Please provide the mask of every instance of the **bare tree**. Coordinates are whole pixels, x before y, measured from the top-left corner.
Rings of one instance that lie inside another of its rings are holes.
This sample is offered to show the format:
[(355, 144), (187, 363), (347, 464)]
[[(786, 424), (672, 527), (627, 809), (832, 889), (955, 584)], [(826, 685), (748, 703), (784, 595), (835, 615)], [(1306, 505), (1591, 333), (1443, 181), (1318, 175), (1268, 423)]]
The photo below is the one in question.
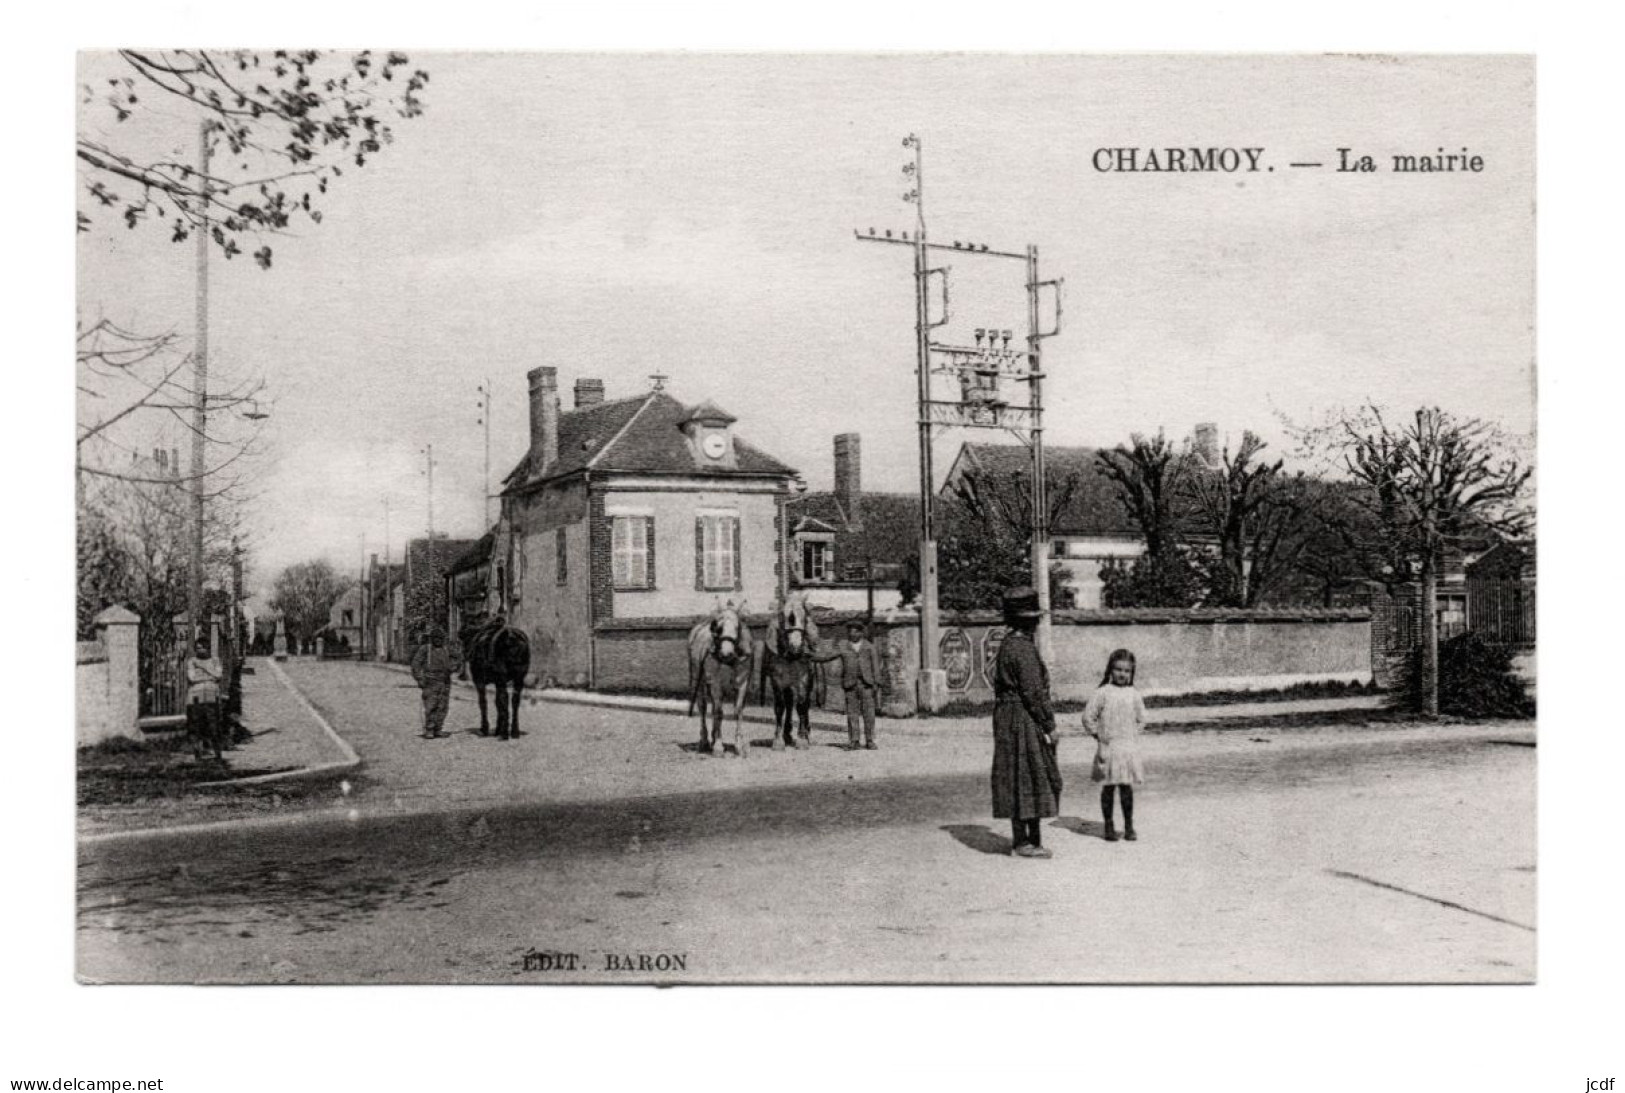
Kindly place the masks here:
[[(206, 225), (217, 248), (229, 258), (241, 252), (240, 238), (284, 231), (299, 214), (318, 224), (323, 217), (317, 202), (348, 164), (360, 168), (394, 138), (388, 117), (418, 117), (429, 73), (409, 67), (409, 59), (399, 52), (338, 54), (308, 51), (119, 50), (116, 73), (82, 85), (82, 114), (76, 149), (84, 195), (91, 210), (111, 210), (131, 229), (145, 221), (161, 224), (178, 243)], [(207, 175), (198, 164), (140, 155), (119, 141), (119, 126), (159, 101), (167, 105), (183, 104), (210, 131), (215, 152)], [(95, 220), (83, 203), (78, 212), (78, 230), (89, 231)], [(253, 255), (262, 268), (272, 264), (271, 246), (261, 245)]]
[(1107, 606), (1190, 607), (1200, 596), (1184, 546), (1182, 500), (1188, 497), (1192, 478), (1199, 467), (1190, 453), (1171, 443), (1161, 431), (1155, 437), (1133, 434), (1129, 445), (1096, 453), (1101, 471), (1115, 484), (1120, 505), (1139, 528), (1146, 545), (1146, 553), (1129, 565), (1109, 563), (1101, 568)]
[[(80, 326), (76, 340), (76, 381), (78, 392), (78, 416), (76, 440), (76, 473), (82, 481), (85, 476), (167, 486), (193, 481), (174, 469), (131, 464), (125, 456), (141, 454), (129, 442), (132, 435), (153, 436), (157, 425), (172, 423), (191, 433), (194, 390), (187, 385), (190, 357), (180, 353), (172, 331), (149, 336), (128, 331), (104, 318)], [(223, 496), (241, 489), (247, 460), (256, 453), (263, 382), (252, 378), (207, 395), (208, 407), (215, 423), (204, 437), (210, 457), (202, 473), (211, 491), (205, 496)]]
[(1286, 473), (1283, 460), (1269, 462), (1259, 457), (1267, 444), (1248, 430), (1233, 454), (1227, 444), (1216, 468), (1196, 468), (1185, 481), (1197, 525), (1217, 543), (1217, 553), (1200, 559), (1211, 601), (1229, 606), (1254, 607), (1291, 585), (1311, 545), (1320, 512), (1330, 495), (1306, 475)]
[(1129, 515), (1141, 529), (1149, 557), (1165, 557), (1181, 540), (1176, 501), (1188, 487), (1194, 469), (1188, 453), (1181, 451), (1160, 432), (1154, 438), (1133, 434), (1129, 445), (1099, 452), (1097, 456), (1102, 471), (1116, 484), (1120, 501)]
[[(1031, 473), (970, 469), (955, 481), (944, 514), (939, 570), (943, 606), (953, 609), (987, 608), (997, 604), (999, 593), (1012, 585), (1032, 581), (1031, 545), (1034, 529)], [(1053, 468), (1046, 474), (1046, 504), (1049, 526), (1053, 527), (1081, 485), (1077, 471), (1058, 472)], [(1049, 576), (1052, 605), (1064, 608), (1070, 601), (1066, 581), (1071, 574), (1059, 564), (1051, 564)]]
[(348, 587), (348, 582), (339, 576), (332, 564), (322, 558), (289, 566), (278, 575), (273, 584), (269, 606), (284, 618), (290, 632), (302, 642), (310, 641), (326, 626), (333, 606)]
[[(190, 494), (172, 462), (154, 456), (131, 459), (128, 474), (93, 478), (79, 490), (78, 504), (78, 573), (81, 622), (114, 602), (132, 608), (148, 625), (166, 625), (186, 609), (190, 543)], [(205, 527), (204, 581), (217, 589), (230, 589), (233, 539), (242, 537), (242, 506), (226, 496), (207, 508)]]
[(1401, 422), (1391, 422), (1378, 407), (1368, 405), (1319, 433), (1323, 450), (1341, 462), (1343, 472), (1366, 488), (1358, 495), (1385, 532), (1395, 555), (1408, 555), (1420, 580), (1422, 603), (1421, 712), (1430, 718), (1438, 714), (1438, 660), (1437, 587), (1440, 564), (1446, 551), (1489, 533), (1509, 537), (1525, 535), (1532, 519), (1529, 491), (1532, 469), (1521, 461), (1510, 438), (1488, 422), (1476, 418), (1455, 416), (1437, 407), (1419, 409)]

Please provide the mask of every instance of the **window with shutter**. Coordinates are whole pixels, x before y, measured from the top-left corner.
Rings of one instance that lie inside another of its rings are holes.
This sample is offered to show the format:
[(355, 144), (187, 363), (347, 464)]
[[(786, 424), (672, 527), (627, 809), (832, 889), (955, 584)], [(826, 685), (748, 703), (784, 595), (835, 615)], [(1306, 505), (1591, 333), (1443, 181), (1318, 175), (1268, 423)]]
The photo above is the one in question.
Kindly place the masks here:
[(652, 538), (652, 518), (641, 516), (616, 516), (613, 520), (612, 543), (612, 577), (615, 588), (619, 590), (639, 590), (653, 587), (650, 559), (650, 545)]
[(734, 590), (739, 588), (739, 522), (737, 517), (726, 515), (704, 515), (699, 518), (698, 546), (702, 587), (707, 590)]

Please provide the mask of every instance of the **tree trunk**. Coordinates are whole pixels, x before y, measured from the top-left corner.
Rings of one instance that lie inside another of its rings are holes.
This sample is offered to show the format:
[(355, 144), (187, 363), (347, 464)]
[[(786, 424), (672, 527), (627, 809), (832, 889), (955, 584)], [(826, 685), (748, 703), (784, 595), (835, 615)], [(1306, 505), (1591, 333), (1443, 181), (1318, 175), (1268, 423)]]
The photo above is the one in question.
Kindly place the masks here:
[(1437, 576), (1434, 552), (1430, 549), (1424, 552), (1421, 570), (1422, 587), (1421, 598), (1422, 650), (1420, 688), (1421, 715), (1429, 719), (1437, 718), (1439, 711), (1437, 589)]

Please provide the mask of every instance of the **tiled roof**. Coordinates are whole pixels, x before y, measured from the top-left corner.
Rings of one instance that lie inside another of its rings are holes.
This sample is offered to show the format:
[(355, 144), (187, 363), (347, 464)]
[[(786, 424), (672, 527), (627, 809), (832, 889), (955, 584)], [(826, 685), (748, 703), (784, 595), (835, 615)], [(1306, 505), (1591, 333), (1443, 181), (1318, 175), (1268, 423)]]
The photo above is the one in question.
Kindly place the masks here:
[(437, 536), (433, 539), (413, 539), (408, 542), (407, 549), (413, 567), (425, 565), (444, 573), (450, 565), (476, 544), (477, 540), (441, 538)]
[[(561, 412), (559, 424), (559, 460), (549, 471), (549, 477), (567, 475), (583, 469), (632, 419), (652, 396), (646, 394), (628, 398), (605, 401), (583, 409)], [(528, 450), (514, 469), (502, 482), (510, 488), (528, 483), (535, 477), (531, 462), (531, 454)]]
[(683, 423), (692, 422), (706, 423), (729, 424), (735, 423), (738, 419), (708, 399), (693, 408), (681, 419)]
[(447, 572), (451, 575), (474, 569), (487, 561), (490, 557), (494, 539), (494, 529), (483, 534), (471, 547), (452, 561)]
[[(1071, 482), (1071, 492), (1050, 530), (1053, 536), (1139, 536), (1140, 530), (1119, 499), (1116, 485), (1100, 468), (1097, 449), (1089, 447), (1046, 446), (1044, 451), (1049, 488), (1054, 491)], [(1030, 475), (1031, 457), (1027, 448), (1018, 444), (965, 444), (960, 457), (968, 466), (1002, 479), (1011, 475)]]
[[(761, 451), (738, 436), (734, 436), (735, 467), (721, 467), (695, 459), (680, 425), (691, 416), (691, 410), (661, 390), (632, 398), (601, 403), (586, 409), (560, 413), (560, 459), (547, 473), (548, 478), (559, 477), (585, 469), (631, 473), (683, 473), (725, 478), (737, 474), (793, 475), (794, 469)], [(504, 480), (510, 490), (536, 481), (528, 453)], [(718, 414), (733, 419), (708, 402), (693, 413)]]
[(838, 567), (860, 564), (867, 560), (878, 565), (900, 565), (915, 557), (918, 549), (920, 510), (917, 496), (913, 494), (864, 492), (861, 497), (861, 527), (852, 527), (833, 492), (810, 492), (792, 502), (789, 509), (791, 530), (804, 520), (835, 529), (834, 553)]

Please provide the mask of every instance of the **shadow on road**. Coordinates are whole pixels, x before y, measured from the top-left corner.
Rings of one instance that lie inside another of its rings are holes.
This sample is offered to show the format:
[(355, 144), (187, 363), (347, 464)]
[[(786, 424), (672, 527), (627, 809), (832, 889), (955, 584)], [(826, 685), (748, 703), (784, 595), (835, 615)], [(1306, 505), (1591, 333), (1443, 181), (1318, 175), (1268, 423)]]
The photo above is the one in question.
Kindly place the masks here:
[(943, 825), (939, 829), (949, 834), (956, 840), (968, 848), (984, 854), (1007, 856), (1011, 853), (1012, 843), (1009, 837), (999, 835), (984, 825)]
[(1063, 829), (1075, 835), (1104, 839), (1105, 835), (1105, 830), (1103, 822), (1067, 816), (1069, 817), (1059, 817), (1051, 822), (1049, 826)]

